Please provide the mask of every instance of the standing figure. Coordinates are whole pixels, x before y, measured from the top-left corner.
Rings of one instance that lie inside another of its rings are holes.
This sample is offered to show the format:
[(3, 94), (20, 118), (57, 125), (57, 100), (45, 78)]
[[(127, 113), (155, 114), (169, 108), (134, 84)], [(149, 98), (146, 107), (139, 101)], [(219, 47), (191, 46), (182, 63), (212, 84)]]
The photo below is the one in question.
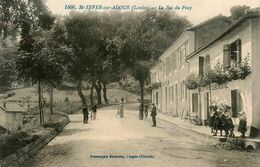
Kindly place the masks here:
[(148, 112), (148, 105), (145, 105), (144, 111), (145, 113), (145, 117), (147, 120)]
[(120, 103), (119, 106), (117, 116), (119, 112), (120, 118), (123, 118), (124, 116), (124, 98), (122, 98)]
[(208, 126), (211, 127), (211, 133), (214, 133), (215, 127), (215, 121), (217, 112), (216, 109), (217, 111), (217, 106), (212, 105), (212, 106), (209, 107), (210, 112), (210, 116), (208, 122), (209, 123)]
[(157, 114), (155, 105), (154, 104), (153, 102), (152, 106), (151, 115), (153, 123), (153, 126), (156, 127), (156, 118)]
[(143, 108), (143, 103), (140, 103), (139, 108), (139, 120), (143, 120), (143, 112), (144, 106)]
[(245, 133), (247, 130), (247, 123), (245, 114), (242, 112), (241, 116), (240, 114), (240, 119), (238, 129), (239, 133), (240, 131), (242, 135), (241, 134), (241, 138), (245, 138)]
[(93, 119), (96, 120), (97, 106), (95, 104), (92, 108), (93, 115)]
[(83, 122), (84, 124), (88, 122), (88, 117), (89, 113), (87, 108), (84, 106), (83, 109)]

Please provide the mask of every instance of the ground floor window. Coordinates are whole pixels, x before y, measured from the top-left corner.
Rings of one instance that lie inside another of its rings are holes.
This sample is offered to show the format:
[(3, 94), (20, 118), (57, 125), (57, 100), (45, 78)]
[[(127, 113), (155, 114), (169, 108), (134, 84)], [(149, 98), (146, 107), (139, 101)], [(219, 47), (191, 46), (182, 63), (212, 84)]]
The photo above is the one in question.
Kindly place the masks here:
[(239, 116), (239, 112), (243, 110), (243, 107), (241, 95), (239, 90), (237, 89), (233, 90), (231, 90), (231, 105), (232, 113), (232, 117), (237, 118)]
[(197, 113), (198, 113), (198, 93), (192, 93), (192, 112)]

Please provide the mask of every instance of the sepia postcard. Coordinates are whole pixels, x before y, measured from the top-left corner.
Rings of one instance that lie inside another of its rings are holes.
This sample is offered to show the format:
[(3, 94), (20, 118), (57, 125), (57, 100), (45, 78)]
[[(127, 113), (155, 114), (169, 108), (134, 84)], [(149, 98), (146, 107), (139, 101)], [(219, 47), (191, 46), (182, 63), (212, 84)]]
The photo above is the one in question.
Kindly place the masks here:
[(0, 167), (208, 167), (260, 167), (260, 162), (260, 80), (260, 0), (79, 0), (0, 0)]

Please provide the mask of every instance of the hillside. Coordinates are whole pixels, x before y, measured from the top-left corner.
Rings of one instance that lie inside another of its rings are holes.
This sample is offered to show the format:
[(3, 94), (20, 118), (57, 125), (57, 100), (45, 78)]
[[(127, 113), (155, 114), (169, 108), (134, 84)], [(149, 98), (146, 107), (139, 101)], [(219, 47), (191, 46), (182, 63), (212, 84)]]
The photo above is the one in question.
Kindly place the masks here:
[[(37, 93), (36, 87), (32, 87), (28, 88), (16, 89), (5, 92), (4, 94), (0, 94), (0, 103), (3, 103), (3, 101), (27, 103), (25, 102), (29, 100), (32, 105), (37, 103), (38, 98)], [(118, 103), (122, 97), (123, 97), (129, 101), (127, 102), (137, 102), (140, 97), (136, 94), (131, 93), (121, 89), (115, 88), (108, 88), (107, 91), (107, 97), (109, 101), (109, 103)], [(54, 92), (54, 101), (57, 102), (61, 102), (65, 101), (65, 99), (70, 101), (79, 102), (80, 100), (76, 90), (59, 90), (55, 89)], [(89, 100), (89, 98), (90, 90), (84, 90), (83, 93), (87, 96), (87, 100)], [(44, 95), (43, 95), (47, 102), (49, 99), (48, 92), (44, 92)], [(145, 96), (145, 99), (150, 99), (150, 95), (146, 95), (148, 96)], [(94, 92), (94, 99), (96, 98), (96, 94)], [(10, 97), (7, 98), (8, 94)]]

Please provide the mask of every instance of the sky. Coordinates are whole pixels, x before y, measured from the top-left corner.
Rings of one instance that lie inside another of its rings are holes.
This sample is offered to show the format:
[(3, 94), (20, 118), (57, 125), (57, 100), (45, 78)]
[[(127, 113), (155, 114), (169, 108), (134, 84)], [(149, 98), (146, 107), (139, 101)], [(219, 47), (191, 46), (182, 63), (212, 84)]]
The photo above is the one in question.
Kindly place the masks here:
[[(78, 8), (80, 4), (85, 6), (90, 5), (101, 5), (105, 6), (122, 5), (130, 5), (131, 8), (134, 4), (139, 7), (144, 6), (154, 7), (159, 8), (159, 6), (166, 8), (166, 6), (173, 7), (173, 11), (172, 9), (166, 9), (175, 12), (180, 15), (185, 16), (195, 25), (208, 19), (220, 14), (227, 16), (231, 15), (229, 10), (232, 6), (241, 5), (246, 5), (252, 7), (250, 8), (260, 7), (260, 0), (47, 0), (47, 5), (51, 11), (55, 14), (59, 14), (64, 15), (68, 14), (72, 10), (65, 9), (65, 5), (76, 5)], [(177, 5), (181, 8), (178, 10), (174, 9)], [(84, 9), (81, 10), (77, 9), (76, 11), (83, 11), (87, 9)], [(137, 11), (139, 10), (134, 10)]]

